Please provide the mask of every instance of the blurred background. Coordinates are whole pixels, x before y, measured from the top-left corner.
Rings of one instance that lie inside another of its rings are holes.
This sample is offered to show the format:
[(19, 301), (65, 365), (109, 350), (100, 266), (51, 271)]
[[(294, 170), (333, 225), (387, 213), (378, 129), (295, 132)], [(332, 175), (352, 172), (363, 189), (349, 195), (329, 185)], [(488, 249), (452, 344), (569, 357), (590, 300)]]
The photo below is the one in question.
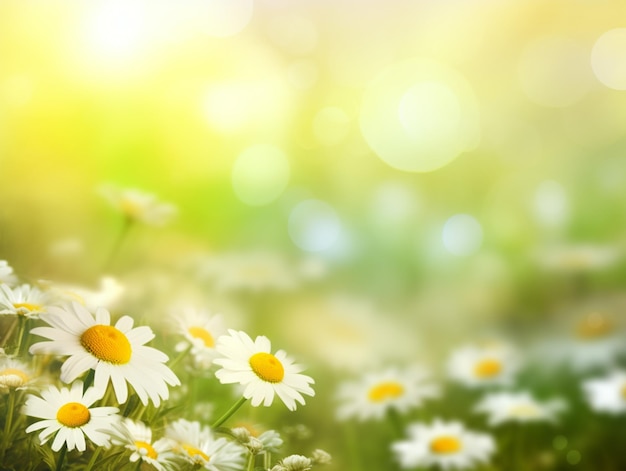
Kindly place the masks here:
[[(618, 1), (561, 0), (327, 1), (286, 0), (84, 1), (3, 0), (0, 7), (0, 253), (24, 278), (96, 286), (104, 273), (126, 282), (126, 309), (154, 321), (180, 299), (201, 301), (253, 335), (266, 334), (306, 363), (317, 380), (317, 396), (296, 420), (308, 421), (317, 445), (331, 450), (338, 470), (349, 467), (348, 449), (333, 437), (335, 383), (371, 367), (416, 361), (428, 364), (443, 378), (445, 358), (456, 346), (488, 338), (505, 338), (541, 362), (570, 350), (546, 349), (548, 332), (567, 337), (588, 312), (602, 311), (619, 334), (626, 300), (623, 291), (626, 206), (626, 4)], [(624, 469), (619, 450), (607, 457), (601, 444), (588, 442), (582, 418), (547, 434), (531, 469)], [(141, 189), (177, 206), (177, 216), (164, 227), (133, 226), (116, 247), (125, 222), (99, 193), (103, 185)], [(393, 469), (388, 453), (389, 437), (378, 431), (369, 450), (372, 469)], [(549, 376), (541, 385), (548, 393), (577, 395), (578, 387), (566, 388)], [(540, 373), (530, 370), (524, 387), (540, 383)], [(448, 409), (443, 401), (434, 411), (456, 415), (459, 403)], [(609, 366), (623, 362), (621, 346)], [(624, 424), (597, 425), (615, 431)]]

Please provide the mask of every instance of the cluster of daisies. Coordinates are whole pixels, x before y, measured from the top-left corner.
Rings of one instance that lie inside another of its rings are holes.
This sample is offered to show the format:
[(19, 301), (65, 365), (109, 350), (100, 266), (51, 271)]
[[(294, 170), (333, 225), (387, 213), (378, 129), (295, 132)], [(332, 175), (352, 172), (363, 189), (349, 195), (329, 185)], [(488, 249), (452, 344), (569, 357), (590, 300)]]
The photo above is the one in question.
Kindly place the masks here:
[[(556, 397), (540, 399), (528, 389), (520, 378), (525, 366), (532, 361), (532, 348), (525, 357), (510, 344), (502, 341), (493, 341), (457, 348), (448, 358), (445, 372), (450, 388), (463, 391), (455, 398), (444, 398), (443, 388), (424, 367), (386, 367), (338, 385), (336, 418), (343, 422), (388, 421), (396, 431), (389, 440), (389, 452), (395, 462), (407, 469), (438, 467), (442, 469), (474, 469), (478, 466), (487, 466), (499, 452), (501, 465), (509, 469), (514, 468), (517, 457), (510, 449), (519, 445), (509, 442), (521, 439), (520, 431), (529, 425), (554, 427), (572, 409), (565, 398), (573, 395), (568, 386), (564, 386)], [(573, 329), (580, 344), (570, 350), (569, 363), (559, 363), (551, 366), (576, 372), (578, 392), (592, 412), (613, 414), (626, 413), (626, 371), (613, 367), (626, 350), (623, 341), (617, 349), (612, 339), (622, 334), (597, 312), (578, 319)], [(461, 400), (457, 413), (473, 416), (472, 421), (492, 430), (492, 432), (472, 430), (457, 418), (443, 419), (441, 415), (450, 414), (448, 406), (436, 402)], [(586, 349), (598, 350), (604, 348), (603, 363), (595, 362), (587, 377), (581, 373), (577, 355), (585, 355)], [(551, 449), (553, 437), (559, 434), (547, 434), (543, 448)], [(571, 464), (576, 464), (580, 454), (576, 451), (570, 455)]]
[[(205, 469), (216, 471), (251, 470), (258, 466), (275, 471), (303, 471), (330, 461), (330, 456), (322, 450), (315, 450), (310, 456), (294, 455), (280, 457), (283, 440), (276, 430), (261, 432), (250, 426), (229, 428), (225, 425), (243, 404), (270, 406), (278, 399), (291, 411), (305, 402), (304, 396), (314, 396), (313, 378), (300, 373), (304, 370), (282, 350), (273, 351), (269, 338), (260, 335), (254, 339), (244, 332), (226, 328), (224, 318), (198, 310), (177, 318), (179, 343), (171, 347), (179, 354), (172, 362), (163, 351), (148, 345), (156, 336), (149, 326), (136, 326), (133, 317), (124, 314), (115, 320), (104, 306), (90, 308), (94, 299), (86, 299), (72, 290), (55, 288), (48, 284), (41, 287), (21, 284), (7, 261), (0, 261), (0, 320), (3, 331), (0, 356), (0, 388), (1, 414), (0, 464), (25, 469), (154, 469), (158, 470)], [(188, 420), (181, 415), (183, 407), (169, 393), (182, 388), (176, 367), (184, 364), (191, 370), (202, 371), (222, 384), (236, 384), (240, 389), (232, 406), (210, 421)]]

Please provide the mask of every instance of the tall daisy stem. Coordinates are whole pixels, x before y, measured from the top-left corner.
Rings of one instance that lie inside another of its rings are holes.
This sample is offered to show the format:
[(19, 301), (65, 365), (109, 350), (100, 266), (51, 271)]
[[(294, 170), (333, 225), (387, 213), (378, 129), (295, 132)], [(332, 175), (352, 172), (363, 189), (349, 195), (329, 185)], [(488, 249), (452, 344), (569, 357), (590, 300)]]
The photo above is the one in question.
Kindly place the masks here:
[(401, 437), (404, 432), (404, 426), (401, 418), (398, 413), (397, 409), (390, 408), (387, 413), (390, 423), (391, 423), (395, 433)]
[(17, 315), (16, 317), (11, 324), (4, 335), (0, 343), (0, 347), (5, 347), (6, 343), (12, 334), (18, 322)]
[(252, 471), (254, 470), (255, 454), (251, 452), (249, 452), (246, 469), (248, 471)]
[(61, 471), (63, 467), (64, 462), (67, 450), (67, 446), (68, 445), (64, 444), (60, 451), (58, 460), (57, 462), (56, 471)]
[(91, 471), (92, 468), (95, 463), (98, 456), (102, 448), (103, 447), (96, 447), (86, 468), (85, 467), (85, 471)]
[(10, 434), (12, 425), (13, 415), (13, 411), (15, 407), (15, 399), (16, 393), (15, 389), (11, 388), (8, 393), (7, 410), (6, 420), (5, 423), (2, 444), (2, 448), (0, 452), (0, 459), (4, 459), (4, 456), (9, 443)]
[(351, 469), (362, 469), (361, 464), (361, 457), (356, 435), (354, 428), (354, 424), (350, 423), (345, 423), (344, 427), (345, 439), (346, 445), (351, 462)]
[(211, 425), (212, 429), (216, 428), (220, 426), (234, 414), (248, 399), (242, 396), (232, 407)]
[(116, 257), (120, 250), (123, 243), (126, 238), (129, 231), (133, 223), (133, 219), (126, 217), (123, 224), (122, 228), (115, 241), (108, 257), (103, 266), (103, 271), (109, 270), (115, 260)]
[(18, 315), (18, 328), (17, 345), (14, 353), (16, 356), (20, 356), (24, 337), (25, 336), (25, 332), (27, 317), (23, 315)]
[(192, 344), (190, 343), (184, 350), (180, 352), (178, 356), (169, 364), (169, 368), (173, 370), (176, 365), (190, 352), (192, 348)]

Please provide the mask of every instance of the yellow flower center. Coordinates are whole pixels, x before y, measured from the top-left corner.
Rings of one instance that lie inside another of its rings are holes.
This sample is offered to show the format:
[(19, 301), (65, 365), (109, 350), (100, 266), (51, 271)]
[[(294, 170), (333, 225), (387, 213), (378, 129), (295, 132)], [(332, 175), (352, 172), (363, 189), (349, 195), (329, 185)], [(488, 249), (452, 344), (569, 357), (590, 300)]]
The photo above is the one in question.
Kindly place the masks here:
[(38, 311), (42, 309), (42, 305), (29, 303), (13, 303), (14, 308), (18, 310), (21, 309), (25, 309), (30, 312), (34, 311)]
[(525, 418), (537, 417), (539, 414), (539, 410), (534, 405), (530, 404), (521, 404), (511, 408), (509, 411), (509, 414), (514, 417)]
[(284, 374), (284, 369), (282, 363), (273, 355), (268, 353), (260, 352), (250, 356), (249, 363), (254, 373), (261, 379), (266, 382), (277, 383), (283, 380)]
[(462, 445), (461, 441), (457, 438), (453, 436), (441, 436), (434, 439), (430, 444), (431, 451), (435, 453), (442, 454), (446, 454), (455, 453), (461, 450)]
[(146, 456), (149, 458), (153, 459), (157, 459), (158, 455), (156, 451), (149, 443), (141, 441), (135, 441), (135, 445), (142, 456)]
[(404, 388), (399, 382), (389, 381), (380, 383), (371, 388), (368, 393), (368, 399), (373, 402), (382, 402), (389, 399), (394, 399), (400, 397), (404, 394)]
[(79, 427), (89, 422), (90, 418), (90, 411), (82, 404), (74, 402), (71, 402), (64, 405), (58, 409), (56, 419), (63, 425), (67, 427)]
[(138, 217), (143, 211), (143, 209), (137, 202), (127, 198), (123, 198), (120, 202), (120, 208), (123, 213), (128, 217), (132, 219)]
[(479, 361), (474, 368), (474, 373), (476, 377), (483, 378), (491, 378), (498, 375), (502, 371), (502, 366), (501, 362), (495, 359), (488, 359), (490, 358)]
[(210, 458), (209, 456), (200, 450), (190, 445), (186, 444), (185, 443), (182, 447), (188, 454), (192, 459), (196, 459), (196, 457), (201, 457), (204, 463), (209, 462)]
[(210, 332), (203, 328), (198, 326), (192, 326), (188, 328), (188, 333), (192, 336), (190, 337), (201, 339), (206, 347), (211, 348), (215, 345), (214, 339)]
[(626, 400), (626, 384), (624, 384), (621, 389), (621, 394), (623, 399)]
[(28, 378), (27, 374), (20, 370), (12, 368), (8, 368), (0, 371), (0, 383), (6, 386), (11, 387), (18, 387), (22, 386), (28, 382)]
[(593, 313), (586, 316), (576, 327), (576, 336), (582, 339), (591, 340), (603, 337), (611, 333), (614, 329), (613, 323), (603, 315), (599, 313)]
[(130, 343), (127, 337), (115, 327), (106, 325), (94, 325), (86, 330), (81, 336), (80, 341), (82, 346), (89, 352), (100, 360), (116, 364), (124, 364), (130, 361), (132, 351)]
[(11, 376), (19, 378), (19, 380), (23, 384), (28, 382), (28, 375), (22, 371), (14, 368), (7, 368), (1, 371), (0, 372), (0, 377), (5, 376)]

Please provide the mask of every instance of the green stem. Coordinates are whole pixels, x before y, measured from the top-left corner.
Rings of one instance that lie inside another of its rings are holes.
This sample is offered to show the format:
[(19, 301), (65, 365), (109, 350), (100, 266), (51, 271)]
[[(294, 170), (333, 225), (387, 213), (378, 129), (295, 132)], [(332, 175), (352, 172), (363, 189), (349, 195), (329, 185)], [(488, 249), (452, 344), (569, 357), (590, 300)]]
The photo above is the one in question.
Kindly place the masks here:
[(401, 418), (398, 413), (396, 409), (390, 408), (387, 413), (389, 420), (393, 427), (396, 434), (401, 437), (404, 432), (404, 426)]
[(16, 316), (10, 326), (7, 330), (0, 343), (0, 347), (5, 347), (8, 340), (12, 334), (18, 322), (18, 316)]
[(125, 217), (123, 225), (121, 230), (117, 238), (114, 243), (109, 256), (103, 266), (103, 271), (109, 270), (113, 263), (133, 223), (133, 218)]
[(138, 406), (136, 410), (134, 411), (135, 413), (133, 418), (137, 421), (140, 421), (147, 408), (147, 405), (144, 405), (142, 402), (142, 404)]
[(182, 351), (179, 354), (168, 366), (169, 366), (169, 368), (173, 370), (176, 365), (190, 352), (192, 348), (192, 344), (190, 342), (189, 345)]
[(20, 356), (24, 337), (25, 333), (25, 329), (27, 320), (28, 320), (26, 316), (22, 315), (18, 315), (18, 330), (17, 345), (14, 353), (16, 356)]
[(95, 463), (98, 456), (102, 448), (103, 447), (96, 447), (94, 451), (90, 460), (85, 469), (85, 471), (91, 471), (92, 468)]
[(67, 446), (68, 445), (64, 444), (60, 451), (59, 457), (57, 462), (56, 471), (61, 471), (63, 466), (67, 450)]
[(210, 426), (214, 429), (220, 426), (234, 414), (248, 399), (242, 396), (238, 401), (215, 422)]
[(254, 470), (255, 454), (254, 454), (251, 452), (249, 452), (246, 469), (248, 470), (246, 471), (252, 471)]
[(269, 470), (271, 465), (271, 452), (267, 451), (265, 451), (264, 456), (264, 469)]
[(13, 417), (13, 413), (15, 406), (15, 401), (16, 393), (15, 389), (11, 388), (8, 394), (7, 413), (4, 430), (2, 444), (2, 449), (0, 454), (0, 458), (3, 459), (7, 448), (9, 444), (9, 441), (12, 424)]
[(348, 452), (350, 459), (350, 465), (351, 469), (362, 469), (361, 464), (361, 456), (357, 439), (353, 423), (346, 422), (344, 426), (345, 439)]

